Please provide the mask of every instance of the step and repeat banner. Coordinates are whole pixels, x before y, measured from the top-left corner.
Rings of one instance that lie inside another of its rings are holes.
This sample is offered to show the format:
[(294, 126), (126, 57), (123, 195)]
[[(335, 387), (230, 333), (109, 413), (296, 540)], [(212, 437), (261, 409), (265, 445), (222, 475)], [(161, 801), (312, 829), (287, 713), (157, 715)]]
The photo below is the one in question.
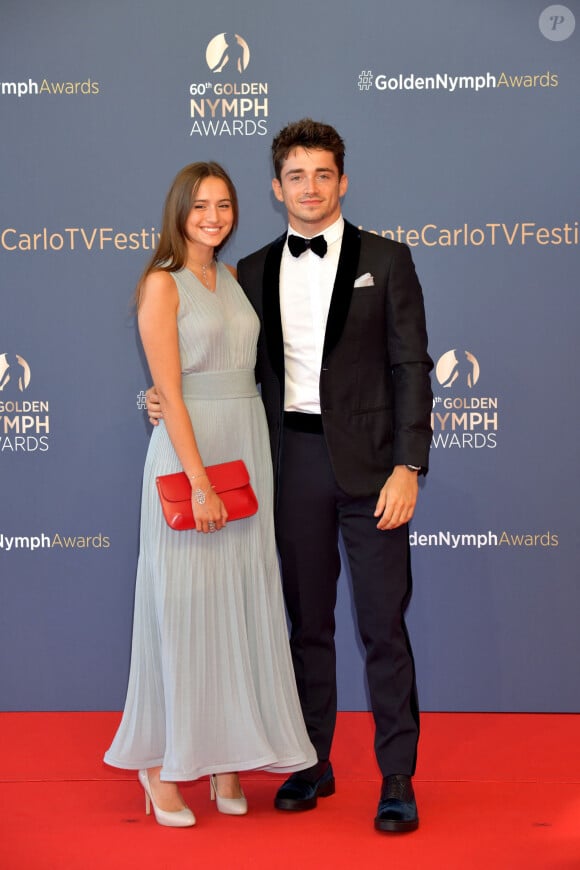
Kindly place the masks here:
[[(131, 308), (131, 293), (158, 236), (163, 199), (176, 170), (197, 159), (216, 159), (229, 170), (239, 189), (242, 222), (223, 258), (232, 263), (284, 231), (284, 215), (271, 193), (270, 142), (288, 121), (308, 115), (336, 126), (346, 140), (349, 188), (344, 215), (362, 228), (409, 244), (424, 288), (432, 357), (434, 394), (431, 463), (411, 530), (415, 594), (407, 616), (416, 656), (421, 705), (425, 710), (580, 711), (578, 685), (580, 592), (579, 471), (580, 404), (576, 370), (580, 306), (579, 116), (580, 3), (549, 5), (543, 0), (429, 0), (341, 2), (334, 0), (218, 0), (201, 6), (188, 0), (51, 0), (1, 0), (0, 22), (0, 706), (6, 710), (102, 710), (122, 707), (128, 674), (142, 469), (150, 431), (143, 408), (149, 379)], [(361, 647), (355, 629), (348, 574), (341, 575), (337, 622), (340, 707), (347, 710), (368, 709)]]

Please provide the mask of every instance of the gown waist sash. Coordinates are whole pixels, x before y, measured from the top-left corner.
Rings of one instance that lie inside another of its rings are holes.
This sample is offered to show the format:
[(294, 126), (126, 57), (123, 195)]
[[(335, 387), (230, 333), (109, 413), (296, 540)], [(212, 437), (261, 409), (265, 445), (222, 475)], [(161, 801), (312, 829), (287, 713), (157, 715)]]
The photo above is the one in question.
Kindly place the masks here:
[(182, 393), (184, 399), (209, 400), (217, 400), (243, 398), (252, 398), (259, 395), (256, 384), (254, 370), (237, 370), (206, 372), (182, 373)]

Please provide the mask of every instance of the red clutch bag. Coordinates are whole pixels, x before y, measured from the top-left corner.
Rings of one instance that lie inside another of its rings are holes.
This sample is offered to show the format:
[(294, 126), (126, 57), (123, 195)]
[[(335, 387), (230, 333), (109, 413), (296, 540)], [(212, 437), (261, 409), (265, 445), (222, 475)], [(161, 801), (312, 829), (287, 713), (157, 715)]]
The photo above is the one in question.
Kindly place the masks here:
[[(228, 521), (245, 518), (256, 513), (258, 509), (258, 502), (250, 483), (249, 473), (242, 459), (206, 467), (206, 473), (212, 486), (223, 502), (228, 513)], [(195, 528), (191, 501), (192, 485), (184, 471), (156, 477), (156, 482), (164, 518), (169, 526), (176, 530), (187, 530)]]

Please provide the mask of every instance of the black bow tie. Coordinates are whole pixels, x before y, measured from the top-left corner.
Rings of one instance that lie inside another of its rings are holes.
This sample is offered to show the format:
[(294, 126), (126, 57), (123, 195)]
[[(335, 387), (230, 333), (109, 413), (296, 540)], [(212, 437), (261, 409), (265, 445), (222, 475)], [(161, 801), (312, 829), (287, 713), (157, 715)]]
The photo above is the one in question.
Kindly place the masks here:
[(307, 239), (294, 235), (288, 235), (288, 246), (291, 253), (294, 257), (299, 257), (303, 252), (309, 248), (320, 257), (324, 257), (327, 251), (327, 243), (323, 235), (319, 235), (311, 239)]

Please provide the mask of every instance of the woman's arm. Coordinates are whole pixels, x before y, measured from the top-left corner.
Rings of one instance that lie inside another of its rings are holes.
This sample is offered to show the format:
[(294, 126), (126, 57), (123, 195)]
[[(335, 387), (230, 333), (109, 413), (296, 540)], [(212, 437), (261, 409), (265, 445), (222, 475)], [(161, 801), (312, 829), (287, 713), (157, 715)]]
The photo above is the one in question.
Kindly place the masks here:
[(206, 492), (206, 503), (202, 506), (192, 497), (196, 528), (201, 531), (208, 531), (208, 522), (214, 522), (217, 528), (221, 528), (228, 516), (219, 497), (211, 490), (207, 477), (202, 476), (205, 472), (203, 461), (199, 451), (190, 417), (182, 397), (181, 368), (177, 321), (179, 302), (177, 287), (172, 276), (163, 270), (150, 273), (145, 282), (138, 314), (138, 323), (140, 335), (153, 381), (156, 387), (167, 432), (183, 468), (189, 479), (193, 478), (193, 490), (199, 488)]

